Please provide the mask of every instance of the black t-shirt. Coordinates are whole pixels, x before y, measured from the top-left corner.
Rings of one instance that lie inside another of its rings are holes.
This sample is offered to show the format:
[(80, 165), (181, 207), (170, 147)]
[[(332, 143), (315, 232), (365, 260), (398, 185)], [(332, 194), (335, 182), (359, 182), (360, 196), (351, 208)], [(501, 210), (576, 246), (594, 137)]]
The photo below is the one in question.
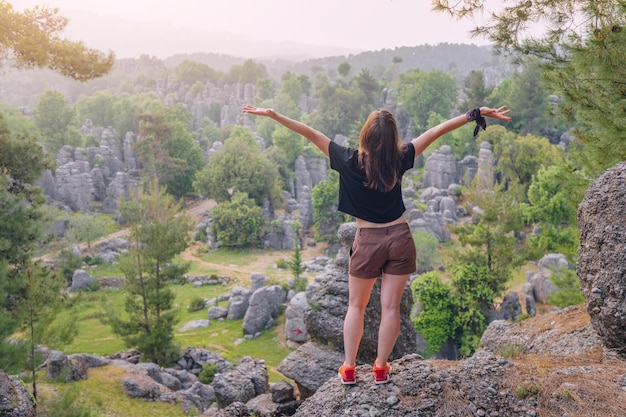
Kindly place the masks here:
[[(396, 185), (390, 192), (381, 192), (365, 187), (366, 176), (365, 171), (358, 166), (358, 149), (348, 148), (331, 141), (329, 145), (329, 155), (331, 168), (340, 174), (338, 210), (345, 213), (373, 223), (386, 223), (398, 219), (406, 209), (403, 202), (400, 181)], [(400, 179), (406, 170), (413, 168), (415, 157), (415, 147), (409, 142), (401, 164)]]

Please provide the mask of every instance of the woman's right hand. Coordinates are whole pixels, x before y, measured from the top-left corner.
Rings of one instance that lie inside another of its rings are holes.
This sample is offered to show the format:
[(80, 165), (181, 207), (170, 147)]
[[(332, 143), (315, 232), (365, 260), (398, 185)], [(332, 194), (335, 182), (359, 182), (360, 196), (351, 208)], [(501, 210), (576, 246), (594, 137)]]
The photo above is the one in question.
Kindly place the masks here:
[(246, 105), (242, 110), (243, 113), (245, 113), (257, 115), (262, 116), (271, 117), (275, 115), (275, 111), (271, 108), (260, 108), (250, 105)]

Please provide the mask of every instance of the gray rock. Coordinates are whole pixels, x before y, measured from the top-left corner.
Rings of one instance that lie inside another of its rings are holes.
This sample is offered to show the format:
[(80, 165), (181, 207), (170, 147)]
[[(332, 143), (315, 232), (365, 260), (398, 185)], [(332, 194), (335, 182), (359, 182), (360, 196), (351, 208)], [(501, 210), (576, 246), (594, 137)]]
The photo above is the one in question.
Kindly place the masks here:
[(300, 399), (303, 400), (313, 395), (328, 379), (336, 376), (338, 369), (343, 362), (344, 357), (342, 353), (317, 343), (313, 342), (307, 342), (291, 353), (279, 364), (278, 371), (295, 382), (298, 388), (300, 395)]
[(160, 385), (146, 376), (125, 377), (122, 382), (122, 386), (126, 395), (132, 398), (138, 398), (146, 400), (153, 400), (158, 399), (161, 395)]
[(626, 162), (622, 162), (608, 170), (592, 183), (578, 209), (578, 220), (580, 231), (580, 248), (576, 269), (578, 274), (592, 324), (608, 348), (623, 350), (626, 346), (626, 302), (626, 233)]
[(198, 319), (186, 323), (181, 326), (177, 329), (181, 332), (185, 332), (191, 330), (208, 327), (210, 324), (210, 320), (206, 319)]
[(286, 292), (280, 285), (273, 285), (266, 287), (260, 288), (252, 294), (247, 311), (244, 317), (243, 326), (244, 335), (255, 335), (259, 332), (274, 325), (274, 321), (280, 312), (279, 308), (286, 299)]
[(7, 376), (4, 371), (0, 370), (0, 416), (5, 417), (35, 417), (36, 415), (34, 402), (30, 394), (25, 387), (16, 378)]
[(231, 291), (231, 295), (227, 306), (228, 312), (226, 319), (231, 320), (236, 320), (244, 318), (247, 310), (249, 306), (249, 302), (252, 292), (246, 288), (241, 286), (235, 286)]
[(286, 311), (285, 333), (285, 337), (289, 340), (300, 343), (309, 339), (309, 335), (304, 320), (304, 314), (309, 305), (307, 299), (305, 292), (300, 292), (292, 297)]
[(219, 408), (223, 408), (233, 403), (238, 402), (245, 403), (253, 398), (266, 392), (269, 387), (267, 371), (264, 361), (255, 359), (248, 357), (244, 357), (234, 371), (216, 374), (212, 383)]
[(96, 282), (96, 278), (94, 277), (86, 271), (82, 269), (79, 269), (73, 272), (72, 283), (69, 291), (76, 291), (82, 289), (87, 289)]
[(82, 380), (87, 379), (87, 367), (85, 361), (80, 357), (75, 357), (72, 361), (62, 352), (52, 350), (54, 351), (50, 351), (45, 362), (46, 374), (48, 380), (60, 380), (66, 382)]
[(207, 312), (207, 316), (209, 320), (215, 320), (219, 319), (226, 318), (228, 314), (228, 309), (223, 307), (215, 306), (213, 306), (208, 308)]
[(422, 182), (423, 187), (435, 187), (441, 189), (446, 189), (450, 184), (458, 182), (457, 177), (457, 171), (456, 162), (451, 147), (447, 145), (443, 145), (439, 149), (434, 151), (426, 160)]

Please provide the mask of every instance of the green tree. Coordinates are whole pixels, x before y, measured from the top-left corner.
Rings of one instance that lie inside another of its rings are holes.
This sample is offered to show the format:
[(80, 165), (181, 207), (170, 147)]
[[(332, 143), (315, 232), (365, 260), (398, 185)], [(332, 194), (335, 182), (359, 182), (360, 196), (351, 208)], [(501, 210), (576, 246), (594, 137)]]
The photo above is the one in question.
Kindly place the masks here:
[(338, 204), (339, 176), (336, 171), (330, 170), (327, 179), (315, 185), (312, 190), (313, 219), (318, 239), (332, 243), (337, 241), (337, 231), (340, 225), (348, 220), (348, 216), (342, 213), (337, 210)]
[(373, 110), (382, 106), (382, 85), (371, 73), (368, 69), (362, 69), (354, 78), (353, 80), (355, 88), (363, 92), (366, 98), (365, 106)]
[(63, 304), (62, 291), (64, 280), (62, 276), (39, 264), (30, 264), (23, 273), (25, 277), (25, 293), (18, 310), (22, 329), (25, 330), (23, 339), (26, 343), (27, 349), (21, 353), (26, 356), (26, 363), (32, 379), (33, 396), (36, 404), (37, 396), (37, 370), (43, 361), (43, 358), (37, 347), (43, 345), (54, 349), (70, 343), (77, 333), (76, 317), (70, 316), (61, 321), (54, 321), (62, 310)]
[(294, 169), (295, 160), (302, 154), (305, 146), (305, 138), (289, 129), (280, 125), (273, 133), (272, 140), (273, 145), (281, 149), (286, 157), (289, 168)]
[(241, 65), (235, 65), (231, 67), (227, 77), (232, 83), (251, 84), (256, 84), (259, 79), (268, 77), (267, 70), (263, 64), (255, 62), (254, 60), (248, 59)]
[(417, 256), (416, 264), (417, 264), (417, 273), (424, 273), (432, 270), (433, 266), (439, 247), (439, 241), (433, 234), (419, 230), (413, 233), (413, 236), (416, 248)]
[(486, 99), (490, 94), (494, 87), (488, 87), (485, 85), (484, 74), (482, 70), (472, 70), (465, 78), (463, 84), (463, 91), (467, 98), (463, 101), (459, 107), (460, 112), (464, 112), (472, 108), (484, 106), (486, 105)]
[[(513, 269), (523, 263), (523, 256), (516, 251), (517, 240), (514, 234), (521, 229), (522, 225), (521, 209), (515, 197), (517, 193), (515, 189), (504, 190), (502, 184), (495, 184), (487, 189), (483, 189), (477, 177), (470, 186), (469, 201), (478, 208), (473, 210), (473, 221), (463, 225), (450, 227), (459, 235), (459, 240), (466, 250), (460, 251), (455, 256), (454, 264), (462, 266), (466, 264), (473, 264), (479, 267), (487, 268), (493, 281), (488, 283), (494, 294), (498, 295), (505, 289), (505, 284), (511, 276)], [(491, 185), (493, 180), (486, 180)]]
[(111, 326), (114, 333), (122, 337), (128, 347), (135, 347), (143, 354), (145, 359), (163, 365), (169, 365), (178, 353), (173, 341), (175, 325), (178, 321), (178, 311), (174, 305), (175, 296), (170, 287), (171, 282), (181, 282), (190, 265), (174, 262), (175, 257), (187, 248), (194, 225), (192, 219), (181, 211), (180, 205), (157, 184), (152, 181), (147, 192), (141, 192), (136, 200), (120, 201), (120, 213), (129, 225), (131, 248), (131, 256), (125, 258), (119, 265), (126, 279), (125, 289), (126, 293), (125, 314), (121, 314), (109, 307), (103, 321)]
[(527, 202), (526, 193), (533, 177), (541, 167), (547, 167), (553, 165), (563, 158), (563, 149), (551, 144), (545, 137), (539, 137), (529, 134), (521, 136), (501, 126), (491, 126), (487, 131), (483, 132), (477, 140), (491, 142), (494, 158), (498, 161), (496, 169), (507, 183), (513, 182), (520, 186), (518, 195), (516, 197), (519, 202)]
[(83, 242), (87, 243), (88, 252), (91, 252), (91, 244), (97, 239), (108, 234), (113, 232), (115, 228), (115, 221), (110, 217), (104, 214), (88, 213), (79, 213), (73, 213), (69, 222), (69, 230), (77, 242)]
[(139, 159), (148, 178), (157, 178), (159, 183), (167, 187), (168, 192), (178, 198), (193, 191), (193, 183), (196, 174), (204, 165), (204, 158), (201, 148), (194, 142), (188, 129), (189, 113), (181, 108), (168, 108), (162, 107), (147, 114), (139, 115), (141, 140), (135, 144)]
[[(565, 98), (559, 105), (561, 111), (577, 124), (579, 137), (585, 149), (581, 157), (576, 160), (577, 168), (583, 167), (593, 176), (597, 176), (607, 168), (626, 158), (626, 130), (622, 122), (626, 100), (624, 90), (626, 75), (626, 62), (623, 58), (626, 52), (626, 31), (622, 30), (626, 15), (626, 6), (623, 1), (568, 0), (541, 2), (519, 2), (503, 8), (496, 8), (492, 4), (470, 0), (459, 1), (452, 4), (446, 0), (432, 0), (434, 10), (446, 12), (461, 18), (470, 17), (478, 13), (489, 16), (487, 23), (473, 30), (473, 35), (485, 37), (494, 43), (496, 52), (507, 52), (523, 59), (531, 58), (539, 63), (544, 75), (557, 94)], [(545, 28), (542, 32), (536, 33), (537, 28)]]
[(37, 141), (25, 131), (11, 133), (3, 116), (0, 112), (0, 188), (0, 368), (16, 370), (17, 365), (12, 359), (20, 357), (20, 349), (6, 339), (13, 334), (19, 324), (18, 309), (24, 297), (26, 284), (24, 272), (32, 251), (42, 236), (41, 217), (41, 208), (45, 202), (41, 189), (33, 186), (44, 170), (52, 168), (54, 164)]
[(457, 88), (454, 79), (448, 75), (440, 71), (434, 71), (426, 72), (419, 70), (414, 70), (400, 75), (397, 84), (397, 99), (411, 115), (415, 121), (417, 130), (422, 131), (426, 128), (428, 119), (430, 113), (436, 113), (448, 119), (457, 97)]
[(270, 162), (260, 150), (250, 131), (245, 128), (239, 127), (231, 132), (231, 137), (226, 140), (222, 149), (213, 155), (207, 165), (198, 172), (194, 186), (197, 191), (201, 196), (215, 199), (219, 203), (228, 201), (236, 192), (241, 192), (253, 199), (259, 207), (267, 200), (273, 201), (279, 198), (279, 191), (278, 174), (277, 167)]
[(250, 198), (244, 192), (235, 192), (230, 200), (221, 202), (212, 211), (212, 232), (216, 237), (220, 246), (226, 248), (244, 248), (259, 245), (263, 228), (263, 216), (262, 209)]
[(219, 76), (218, 72), (206, 64), (190, 60), (183, 60), (176, 68), (175, 70), (178, 80), (188, 85), (192, 85), (199, 81), (203, 83), (210, 81), (214, 83), (217, 83)]
[(35, 122), (41, 132), (48, 151), (54, 155), (65, 145), (75, 146), (82, 146), (83, 140), (76, 126), (76, 114), (75, 109), (69, 106), (63, 94), (55, 90), (46, 90), (39, 99), (34, 114)]
[(87, 119), (91, 120), (94, 126), (104, 127), (115, 126), (115, 104), (117, 100), (115, 96), (109, 92), (99, 91), (90, 96), (81, 96), (76, 102), (74, 106), (78, 115), (78, 120), (82, 123)]
[(70, 41), (59, 36), (67, 26), (67, 19), (58, 15), (58, 9), (46, 5), (36, 6), (31, 9), (26, 9), (22, 12), (15, 11), (9, 2), (0, 0), (0, 55), (5, 56), (10, 56), (14, 58), (13, 62), (19, 67), (35, 67), (42, 68), (47, 67), (64, 75), (80, 81), (84, 81), (102, 76), (110, 70), (115, 60), (112, 52), (105, 56), (101, 52), (88, 48), (81, 42)]
[(452, 298), (452, 285), (442, 282), (439, 274), (433, 271), (421, 275), (411, 283), (411, 289), (415, 300), (419, 300), (419, 314), (411, 319), (416, 329), (426, 341), (426, 351), (424, 352), (427, 356), (431, 356), (437, 353), (449, 340), (453, 340), (456, 334), (455, 319), (456, 308)]

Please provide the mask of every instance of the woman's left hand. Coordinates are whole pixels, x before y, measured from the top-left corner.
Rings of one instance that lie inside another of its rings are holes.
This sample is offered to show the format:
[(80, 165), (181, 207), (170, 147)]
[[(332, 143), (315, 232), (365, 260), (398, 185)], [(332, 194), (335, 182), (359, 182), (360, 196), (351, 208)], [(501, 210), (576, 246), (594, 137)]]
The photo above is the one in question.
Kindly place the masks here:
[(498, 108), (481, 107), (480, 112), (481, 116), (493, 118), (506, 121), (510, 121), (513, 119), (506, 115), (512, 111), (506, 108), (506, 106), (502, 106)]

